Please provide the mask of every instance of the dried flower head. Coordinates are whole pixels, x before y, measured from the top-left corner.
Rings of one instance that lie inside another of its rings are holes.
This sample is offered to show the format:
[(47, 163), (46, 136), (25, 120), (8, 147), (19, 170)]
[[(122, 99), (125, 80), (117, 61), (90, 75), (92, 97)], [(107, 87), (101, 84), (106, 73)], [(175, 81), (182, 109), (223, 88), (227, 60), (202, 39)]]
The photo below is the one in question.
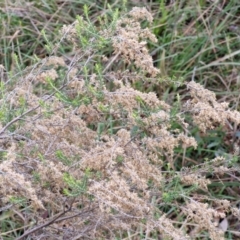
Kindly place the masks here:
[(116, 54), (121, 54), (126, 62), (130, 64), (133, 62), (139, 68), (145, 71), (154, 77), (159, 73), (159, 70), (153, 66), (153, 62), (152, 58), (148, 53), (146, 46), (147, 43), (146, 40), (149, 39), (154, 42), (157, 41), (156, 37), (152, 34), (148, 28), (142, 29), (139, 20), (147, 19), (151, 23), (153, 18), (149, 12), (144, 8), (140, 8), (136, 7), (131, 10), (128, 15), (122, 18), (117, 21), (116, 32), (116, 36), (113, 37), (113, 46)]

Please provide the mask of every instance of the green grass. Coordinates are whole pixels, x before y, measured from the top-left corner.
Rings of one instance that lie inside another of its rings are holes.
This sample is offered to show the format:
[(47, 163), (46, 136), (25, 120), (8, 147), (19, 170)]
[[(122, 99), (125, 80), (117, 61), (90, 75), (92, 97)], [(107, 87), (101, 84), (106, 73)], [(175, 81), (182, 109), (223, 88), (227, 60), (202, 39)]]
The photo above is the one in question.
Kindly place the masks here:
[(164, 13), (159, 12), (158, 16), (165, 15), (164, 19), (164, 23), (161, 23), (162, 19), (157, 16), (155, 21), (156, 27), (154, 31), (159, 34), (159, 38), (160, 46), (153, 51), (165, 52), (165, 67), (163, 72), (168, 75), (181, 77), (191, 79), (195, 68), (195, 80), (202, 82), (208, 82), (211, 87), (215, 78), (219, 80), (220, 75), (224, 82), (218, 80), (218, 88), (223, 86), (227, 81), (224, 77), (230, 75), (234, 68), (239, 68), (239, 49), (240, 45), (238, 32), (233, 30), (232, 25), (237, 29), (239, 12), (240, 7), (238, 1), (231, 1), (227, 3), (222, 7), (217, 2), (197, 4), (184, 1), (176, 1), (174, 5), (164, 6)]

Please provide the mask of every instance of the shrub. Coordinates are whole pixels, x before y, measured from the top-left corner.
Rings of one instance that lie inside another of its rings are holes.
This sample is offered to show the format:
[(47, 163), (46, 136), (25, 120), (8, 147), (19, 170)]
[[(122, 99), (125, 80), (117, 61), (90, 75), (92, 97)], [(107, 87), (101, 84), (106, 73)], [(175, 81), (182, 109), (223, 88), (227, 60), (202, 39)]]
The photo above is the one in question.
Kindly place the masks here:
[[(150, 90), (149, 86), (160, 87), (162, 83), (159, 69), (155, 66), (147, 48), (148, 41), (157, 41), (147, 26), (153, 19), (150, 13), (144, 8), (135, 7), (127, 13), (109, 11), (109, 18), (100, 17), (95, 25), (89, 18), (89, 9), (84, 7), (84, 17), (79, 17), (72, 25), (64, 25), (61, 31), (61, 41), (53, 45), (44, 34), (50, 56), (40, 60), (37, 64), (11, 77), (1, 87), (1, 136), (2, 160), (0, 166), (0, 188), (2, 212), (9, 211), (8, 217), (3, 215), (3, 220), (18, 223), (11, 228), (6, 222), (1, 235), (18, 239), (37, 238), (53, 239), (57, 238), (70, 239), (108, 239), (123, 238), (129, 236), (135, 238), (191, 239), (203, 236), (213, 239), (224, 239), (224, 233), (227, 229), (227, 213), (239, 218), (239, 210), (231, 204), (231, 198), (226, 197), (220, 198), (215, 192), (215, 180), (219, 179), (223, 182), (226, 176), (235, 176), (237, 152), (227, 152), (214, 156), (210, 159), (197, 158), (197, 153), (202, 150), (200, 140), (221, 126), (221, 132), (227, 132), (230, 125), (239, 124), (240, 113), (229, 108), (227, 103), (219, 103), (214, 93), (195, 82), (184, 83), (178, 80), (174, 82), (189, 91), (188, 100), (178, 95), (175, 103), (172, 107)], [(74, 55), (68, 58), (53, 55), (63, 44), (74, 49)], [(225, 225), (221, 224), (219, 220), (225, 220)]]

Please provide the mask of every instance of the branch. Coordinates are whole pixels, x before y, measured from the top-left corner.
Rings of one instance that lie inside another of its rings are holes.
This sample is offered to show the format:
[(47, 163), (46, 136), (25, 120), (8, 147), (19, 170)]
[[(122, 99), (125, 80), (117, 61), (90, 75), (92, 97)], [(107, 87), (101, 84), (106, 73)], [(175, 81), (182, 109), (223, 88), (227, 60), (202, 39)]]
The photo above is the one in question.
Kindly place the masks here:
[[(39, 108), (41, 106), (40, 104), (35, 107), (28, 110), (19, 116), (15, 118), (9, 122), (1, 129), (0, 134), (0, 135), (4, 133), (8, 127), (9, 127), (14, 123), (18, 121), (24, 117), (24, 116), (33, 111)], [(42, 101), (45, 102), (57, 93), (57, 91), (55, 91)], [(62, 85), (58, 90), (58, 91), (65, 87), (65, 85)]]
[(56, 221), (58, 219), (64, 215), (68, 212), (71, 211), (73, 203), (74, 203), (75, 199), (75, 197), (71, 202), (70, 207), (66, 210), (65, 210), (49, 221), (41, 225), (37, 226), (34, 228), (33, 228), (26, 232), (22, 235), (20, 237), (16, 238), (16, 240), (20, 240), (23, 239), (29, 235), (41, 229), (50, 225)]

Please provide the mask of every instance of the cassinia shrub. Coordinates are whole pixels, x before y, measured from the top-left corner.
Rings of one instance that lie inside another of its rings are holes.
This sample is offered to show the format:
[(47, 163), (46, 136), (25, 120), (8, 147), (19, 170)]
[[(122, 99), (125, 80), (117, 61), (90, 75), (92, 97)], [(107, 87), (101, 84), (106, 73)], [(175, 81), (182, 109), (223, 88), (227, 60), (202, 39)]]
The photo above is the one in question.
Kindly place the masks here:
[[(231, 205), (230, 201), (215, 199), (207, 189), (211, 181), (208, 173), (220, 177), (235, 170), (223, 156), (204, 162), (180, 169), (176, 163), (187, 150), (194, 152), (199, 146), (191, 132), (195, 125), (203, 135), (221, 125), (224, 129), (227, 123), (240, 124), (240, 113), (229, 109), (227, 103), (218, 103), (215, 94), (203, 88), (199, 83), (191, 82), (185, 85), (191, 95), (184, 103), (179, 95), (177, 107), (171, 107), (153, 92), (149, 91), (148, 85), (161, 86), (159, 69), (155, 66), (147, 48), (148, 41), (157, 42), (156, 38), (146, 26), (147, 22), (152, 23), (153, 16), (144, 8), (135, 7), (129, 12), (120, 16), (117, 11), (111, 13), (112, 22), (107, 18), (99, 18), (95, 25), (89, 20), (87, 7), (85, 10), (85, 18), (79, 17), (72, 25), (64, 26), (61, 31), (62, 39), (56, 46), (52, 44), (46, 46), (52, 54), (11, 79), (2, 86), (0, 140), (2, 155), (0, 166), (0, 207), (4, 208), (10, 205), (13, 220), (18, 223), (20, 239), (30, 236), (34, 239), (44, 233), (43, 239), (53, 239), (61, 237), (65, 239), (110, 239), (123, 238), (128, 233), (134, 233), (147, 239), (158, 236), (162, 239), (193, 239), (204, 232), (209, 234), (210, 238), (216, 240), (223, 239), (224, 230), (218, 227), (219, 219), (224, 219), (229, 211), (239, 218), (239, 210)], [(57, 56), (53, 54), (64, 44), (68, 44), (73, 48), (74, 56)], [(179, 215), (170, 214), (174, 210)]]

